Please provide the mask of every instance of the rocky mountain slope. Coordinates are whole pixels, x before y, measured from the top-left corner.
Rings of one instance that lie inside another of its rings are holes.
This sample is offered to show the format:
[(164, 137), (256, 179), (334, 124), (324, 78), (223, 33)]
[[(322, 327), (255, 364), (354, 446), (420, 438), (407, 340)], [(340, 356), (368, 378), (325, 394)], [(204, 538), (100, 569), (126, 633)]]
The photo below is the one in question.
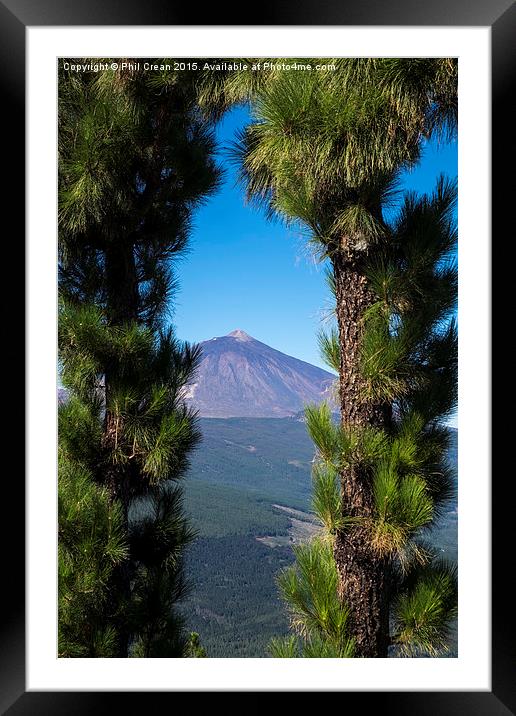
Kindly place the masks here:
[(202, 343), (203, 357), (193, 383), (186, 390), (186, 400), (197, 409), (203, 417), (286, 417), (298, 414), (306, 403), (331, 400), (335, 377), (329, 372), (276, 350), (250, 336), (242, 330), (236, 330), (225, 336), (213, 338)]

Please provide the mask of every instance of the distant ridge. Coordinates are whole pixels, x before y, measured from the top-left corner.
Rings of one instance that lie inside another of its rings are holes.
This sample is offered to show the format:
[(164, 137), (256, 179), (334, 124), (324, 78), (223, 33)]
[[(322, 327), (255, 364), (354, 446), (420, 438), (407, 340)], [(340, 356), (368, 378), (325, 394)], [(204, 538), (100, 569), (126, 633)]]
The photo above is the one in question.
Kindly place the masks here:
[(257, 340), (241, 329), (237, 329), (226, 335), (202, 342), (202, 361), (193, 381), (186, 390), (185, 396), (189, 404), (196, 408), (202, 417), (287, 417), (297, 415), (307, 403), (332, 399), (332, 388), (336, 377), (327, 371), (276, 350)]

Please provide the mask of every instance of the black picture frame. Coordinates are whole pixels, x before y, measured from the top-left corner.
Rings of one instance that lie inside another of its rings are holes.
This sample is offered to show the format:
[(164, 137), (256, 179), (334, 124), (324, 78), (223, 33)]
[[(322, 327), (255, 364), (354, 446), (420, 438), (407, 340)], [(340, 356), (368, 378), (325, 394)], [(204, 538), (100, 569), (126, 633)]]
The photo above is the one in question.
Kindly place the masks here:
[[(4, 236), (4, 264), (11, 275), (25, 264), (24, 224), (25, 68), (25, 29), (30, 26), (135, 25), (252, 25), (479, 26), (492, 27), (492, 126), (493, 148), (492, 205), (494, 247), (506, 245), (511, 236), (502, 236), (502, 226), (514, 201), (513, 183), (505, 177), (503, 169), (514, 154), (514, 119), (508, 111), (516, 76), (516, 6), (512, 0), (433, 0), (432, 4), (407, 0), (366, 0), (342, 1), (287, 0), (255, 6), (257, 16), (242, 17), (242, 6), (217, 3), (202, 7), (163, 0), (123, 0), (90, 0), (80, 3), (63, 0), (0, 0), (0, 74), (4, 147), (13, 147), (14, 155), (1, 174), (4, 217), (11, 215), (11, 228)], [(15, 467), (4, 473), (4, 516), (8, 511), (12, 521), (2, 520), (3, 574), (0, 644), (0, 712), (15, 716), (23, 714), (63, 714), (104, 713), (120, 706), (119, 699), (125, 697), (124, 711), (156, 709), (155, 698), (163, 702), (174, 698), (174, 693), (72, 692), (25, 692), (25, 652), (24, 483), (20, 468), (23, 463), (24, 446), (20, 443)], [(345, 692), (343, 704), (348, 711), (358, 704), (387, 713), (433, 716), (487, 714), (495, 716), (516, 713), (516, 648), (513, 593), (507, 582), (508, 557), (513, 534), (512, 504), (504, 495), (503, 471), (492, 483), (492, 548), (492, 692)], [(24, 281), (21, 269), (9, 294), (9, 307), (4, 318), (9, 377), (4, 383), (4, 398), (12, 431), (13, 446), (23, 441), (24, 399)], [(492, 439), (492, 455), (500, 451), (505, 436), (501, 425)], [(496, 299), (504, 281), (493, 282), (492, 299)], [(202, 11), (202, 23), (195, 22)]]

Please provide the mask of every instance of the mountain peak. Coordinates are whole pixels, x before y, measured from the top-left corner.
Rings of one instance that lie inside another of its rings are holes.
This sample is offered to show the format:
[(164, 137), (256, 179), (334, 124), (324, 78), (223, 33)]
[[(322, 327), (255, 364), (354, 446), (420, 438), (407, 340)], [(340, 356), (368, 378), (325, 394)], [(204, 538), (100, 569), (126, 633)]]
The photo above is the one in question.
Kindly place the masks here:
[(242, 341), (250, 341), (254, 340), (253, 338), (244, 331), (240, 329), (236, 329), (228, 334), (228, 337), (232, 337)]
[(308, 403), (319, 403), (323, 400), (331, 399), (331, 389), (336, 377), (317, 367), (287, 355), (259, 341), (239, 328), (230, 333), (201, 343), (202, 358), (194, 379), (185, 392), (185, 399), (204, 417), (283, 417), (295, 415)]

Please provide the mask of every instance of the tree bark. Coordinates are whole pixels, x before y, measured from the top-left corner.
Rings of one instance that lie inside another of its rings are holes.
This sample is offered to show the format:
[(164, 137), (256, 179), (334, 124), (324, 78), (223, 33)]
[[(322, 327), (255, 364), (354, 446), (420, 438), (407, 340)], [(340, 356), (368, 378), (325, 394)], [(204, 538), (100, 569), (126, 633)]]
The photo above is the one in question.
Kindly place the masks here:
[[(134, 245), (129, 240), (116, 242), (108, 243), (105, 253), (105, 263), (107, 314), (111, 326), (122, 326), (138, 319), (139, 297), (134, 251)], [(129, 510), (131, 495), (131, 465), (115, 465), (112, 460), (112, 454), (122, 436), (122, 426), (117, 415), (109, 409), (109, 393), (116, 387), (119, 377), (115, 366), (105, 366), (105, 386), (106, 408), (105, 413), (103, 443), (107, 453), (108, 462), (104, 477), (104, 483), (108, 489), (112, 501), (118, 500), (122, 507), (124, 530), (127, 535), (129, 524)], [(130, 644), (130, 634), (125, 617), (118, 619), (118, 613), (124, 602), (130, 600), (132, 571), (130, 560), (125, 560), (113, 569), (112, 580), (114, 587), (113, 593), (115, 597), (111, 606), (111, 610), (117, 624), (118, 648), (118, 657), (127, 657)]]
[(134, 252), (134, 244), (130, 239), (118, 241), (108, 241), (105, 251), (105, 266), (108, 319), (111, 325), (122, 325), (127, 322), (136, 321), (138, 317), (139, 300), (138, 285)]
[[(370, 545), (366, 526), (358, 524), (350, 526), (338, 532), (335, 539), (334, 554), (339, 577), (339, 597), (349, 610), (349, 621), (350, 633), (355, 639), (355, 654), (360, 657), (386, 657), (389, 640), (389, 589), (388, 566), (385, 560), (376, 555)], [(364, 398), (364, 381), (360, 369), (360, 347), (363, 330), (364, 313), (375, 301), (375, 296), (369, 288), (363, 268), (363, 259), (359, 252), (354, 253), (340, 251), (332, 258), (336, 290), (336, 307), (340, 344), (340, 374), (339, 379), (342, 428), (385, 427), (389, 419), (390, 406), (374, 404)], [(343, 470), (341, 474), (341, 488), (344, 516), (369, 518), (374, 510), (371, 474), (364, 465), (357, 464)]]

